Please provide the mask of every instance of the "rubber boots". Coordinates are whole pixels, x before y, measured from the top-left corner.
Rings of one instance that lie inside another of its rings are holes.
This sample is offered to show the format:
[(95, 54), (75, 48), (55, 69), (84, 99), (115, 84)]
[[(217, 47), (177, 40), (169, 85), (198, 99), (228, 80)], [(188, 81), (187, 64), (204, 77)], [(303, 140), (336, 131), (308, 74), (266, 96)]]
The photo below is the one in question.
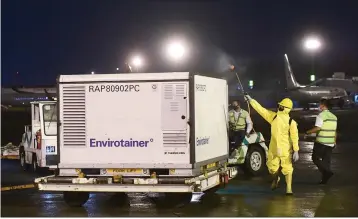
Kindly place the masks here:
[(286, 183), (286, 195), (293, 195), (292, 188), (292, 173), (290, 174), (285, 175)]
[(280, 173), (278, 170), (277, 172), (271, 175), (272, 176), (272, 180), (271, 189), (274, 190), (278, 188), (279, 183), (280, 179), (279, 174)]

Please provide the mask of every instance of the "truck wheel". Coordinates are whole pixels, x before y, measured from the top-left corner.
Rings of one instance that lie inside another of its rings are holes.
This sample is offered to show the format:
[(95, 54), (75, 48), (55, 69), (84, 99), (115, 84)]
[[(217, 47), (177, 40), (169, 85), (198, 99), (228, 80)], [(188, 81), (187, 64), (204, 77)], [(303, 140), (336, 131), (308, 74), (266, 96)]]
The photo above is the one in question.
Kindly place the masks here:
[(86, 203), (88, 201), (89, 197), (89, 193), (87, 192), (63, 192), (63, 196), (64, 200), (68, 206), (73, 207), (80, 207)]
[(26, 163), (25, 151), (24, 150), (20, 150), (20, 165), (22, 170), (25, 171), (28, 169), (28, 165)]
[(264, 170), (266, 161), (266, 157), (264, 151), (262, 147), (258, 145), (250, 145), (246, 156), (243, 171), (244, 169), (245, 174), (252, 176), (258, 176), (262, 174)]
[(37, 172), (38, 170), (38, 163), (36, 154), (33, 154), (32, 159), (32, 168), (33, 172)]

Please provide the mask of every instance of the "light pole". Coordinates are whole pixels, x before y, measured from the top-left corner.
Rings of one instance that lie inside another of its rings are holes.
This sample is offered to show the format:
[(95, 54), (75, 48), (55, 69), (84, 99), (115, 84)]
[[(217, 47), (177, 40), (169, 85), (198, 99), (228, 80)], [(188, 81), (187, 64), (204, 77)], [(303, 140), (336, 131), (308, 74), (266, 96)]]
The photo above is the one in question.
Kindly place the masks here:
[(311, 53), (312, 58), (311, 69), (311, 75), (315, 75), (315, 67), (314, 62), (315, 56), (318, 51), (321, 47), (322, 44), (320, 40), (316, 37), (309, 37), (305, 39), (304, 44), (304, 48)]

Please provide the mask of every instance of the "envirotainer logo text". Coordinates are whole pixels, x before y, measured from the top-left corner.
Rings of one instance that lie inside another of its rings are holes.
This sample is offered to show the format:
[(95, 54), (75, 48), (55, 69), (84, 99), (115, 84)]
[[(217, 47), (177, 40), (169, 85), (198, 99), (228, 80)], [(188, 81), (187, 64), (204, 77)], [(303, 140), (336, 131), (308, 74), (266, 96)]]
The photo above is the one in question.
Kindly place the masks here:
[(199, 146), (209, 144), (210, 137), (199, 137), (201, 138), (197, 137), (196, 140), (196, 146)]
[(153, 143), (153, 138), (149, 139), (148, 141), (138, 140), (134, 140), (131, 138), (128, 140), (120, 139), (122, 140), (111, 140), (109, 137), (108, 140), (97, 140), (94, 138), (90, 138), (90, 147), (148, 147), (148, 146), (152, 141)]

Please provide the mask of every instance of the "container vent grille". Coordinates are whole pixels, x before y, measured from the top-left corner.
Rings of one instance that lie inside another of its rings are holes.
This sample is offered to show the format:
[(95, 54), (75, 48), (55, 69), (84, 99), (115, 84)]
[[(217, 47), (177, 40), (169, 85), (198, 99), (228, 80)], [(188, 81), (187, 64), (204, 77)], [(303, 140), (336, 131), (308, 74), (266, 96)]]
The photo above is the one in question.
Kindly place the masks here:
[(167, 99), (172, 100), (177, 98), (184, 97), (185, 95), (185, 84), (165, 84), (164, 87), (164, 99)]
[(188, 143), (187, 137), (187, 133), (163, 133), (163, 143), (164, 147), (187, 147)]
[(176, 84), (176, 95), (177, 97), (181, 97), (185, 96), (185, 84)]
[(169, 104), (169, 110), (172, 112), (176, 112), (180, 111), (180, 104), (182, 100), (183, 102), (183, 98), (185, 95), (185, 84), (165, 84), (164, 87), (164, 99), (168, 101), (167, 103)]
[(86, 147), (86, 118), (85, 95), (85, 86), (63, 86), (63, 94), (62, 98), (63, 110), (62, 115), (63, 113), (62, 119), (63, 141), (63, 146), (82, 147)]

